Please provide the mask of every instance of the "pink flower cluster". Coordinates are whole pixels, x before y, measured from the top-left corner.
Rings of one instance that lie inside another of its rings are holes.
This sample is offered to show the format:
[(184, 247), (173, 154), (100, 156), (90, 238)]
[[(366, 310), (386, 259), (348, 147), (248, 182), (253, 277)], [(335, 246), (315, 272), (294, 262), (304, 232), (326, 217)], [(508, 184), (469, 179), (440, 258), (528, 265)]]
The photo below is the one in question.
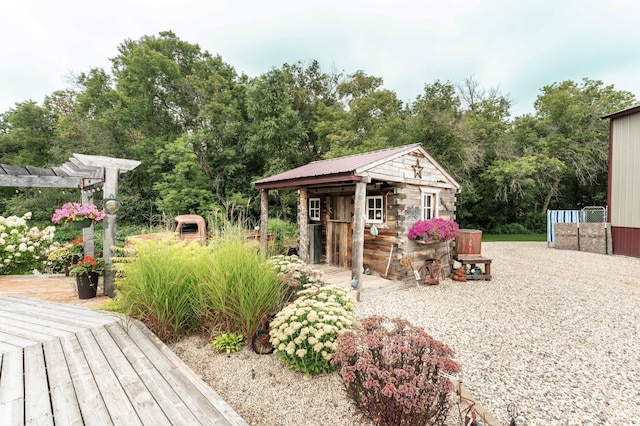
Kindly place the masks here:
[(83, 204), (71, 202), (64, 203), (61, 208), (56, 210), (51, 219), (53, 223), (67, 225), (74, 221), (77, 221), (85, 219), (90, 219), (94, 221), (94, 223), (103, 219), (106, 215), (104, 211), (99, 209), (93, 204)]
[(376, 424), (400, 426), (431, 424), (444, 424), (453, 403), (452, 399), (454, 388), (453, 382), (437, 373), (441, 372), (451, 375), (458, 373), (460, 369), (459, 365), (452, 359), (453, 353), (449, 347), (430, 336), (422, 329), (412, 325), (407, 320), (378, 316), (363, 318), (358, 329), (345, 331), (338, 336), (338, 349), (334, 354), (332, 363), (339, 366), (339, 371), (348, 396), (363, 413)]
[(422, 220), (418, 220), (411, 228), (408, 233), (408, 238), (414, 240), (421, 238), (426, 241), (429, 240), (437, 240), (444, 242), (454, 239), (459, 234), (459, 225), (455, 222), (450, 220), (438, 218), (431, 218), (433, 219)]

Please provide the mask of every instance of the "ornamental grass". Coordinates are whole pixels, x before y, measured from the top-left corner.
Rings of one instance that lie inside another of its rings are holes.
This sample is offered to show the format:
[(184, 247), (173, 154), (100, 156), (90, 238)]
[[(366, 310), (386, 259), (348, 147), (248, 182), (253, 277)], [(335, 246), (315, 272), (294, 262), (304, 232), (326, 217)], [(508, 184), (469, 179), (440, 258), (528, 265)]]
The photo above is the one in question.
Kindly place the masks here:
[(116, 297), (106, 308), (124, 313), (143, 322), (162, 340), (171, 341), (192, 331), (200, 329), (201, 321), (197, 314), (200, 302), (197, 298), (199, 284), (207, 273), (208, 269), (207, 265), (212, 257), (210, 249), (194, 244), (189, 245), (179, 244), (170, 239), (138, 242), (134, 246), (135, 258), (113, 259), (116, 270)]
[(205, 326), (225, 332), (240, 331), (248, 340), (259, 329), (264, 327), (266, 318), (277, 311), (283, 304), (287, 286), (279, 280), (275, 271), (259, 252), (247, 240), (236, 234), (230, 233), (210, 244), (212, 256), (206, 267), (206, 273), (199, 283), (199, 315)]

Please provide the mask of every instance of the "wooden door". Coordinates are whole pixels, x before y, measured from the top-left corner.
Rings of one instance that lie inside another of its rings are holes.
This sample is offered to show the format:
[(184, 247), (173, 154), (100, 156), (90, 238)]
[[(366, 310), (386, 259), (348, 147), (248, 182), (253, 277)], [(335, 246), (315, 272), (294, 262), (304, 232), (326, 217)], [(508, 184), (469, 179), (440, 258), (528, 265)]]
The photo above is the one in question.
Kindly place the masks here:
[(327, 262), (333, 265), (342, 267), (346, 269), (351, 269), (351, 263), (352, 233), (353, 227), (353, 197), (349, 196), (331, 197), (330, 203), (329, 218), (327, 225)]

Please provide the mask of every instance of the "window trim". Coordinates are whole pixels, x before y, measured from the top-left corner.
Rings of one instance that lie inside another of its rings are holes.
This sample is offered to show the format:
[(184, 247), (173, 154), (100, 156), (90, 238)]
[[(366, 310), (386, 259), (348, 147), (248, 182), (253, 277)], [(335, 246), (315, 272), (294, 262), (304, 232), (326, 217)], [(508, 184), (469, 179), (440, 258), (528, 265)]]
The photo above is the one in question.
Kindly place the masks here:
[(425, 205), (425, 198), (430, 195), (432, 203), (430, 207), (431, 213), (431, 218), (437, 218), (438, 216), (439, 192), (440, 191), (430, 188), (421, 188), (421, 196), (420, 203), (421, 215), (421, 219), (424, 220), (428, 219), (426, 214)]
[[(384, 223), (384, 197), (381, 195), (377, 195), (375, 196), (366, 196), (365, 205), (365, 223), (377, 223), (379, 224)], [(375, 218), (375, 211), (380, 209), (380, 213), (381, 219), (369, 219), (370, 213), (373, 209), (374, 213)], [(375, 206), (372, 208), (369, 207), (369, 201), (378, 199), (380, 200), (380, 207), (376, 208)]]
[[(319, 198), (309, 198), (308, 203), (309, 201), (308, 210), (309, 220), (314, 221), (320, 221), (321, 219), (321, 199)], [(313, 206), (314, 203), (317, 203), (317, 206)], [(312, 214), (317, 212), (317, 215)]]

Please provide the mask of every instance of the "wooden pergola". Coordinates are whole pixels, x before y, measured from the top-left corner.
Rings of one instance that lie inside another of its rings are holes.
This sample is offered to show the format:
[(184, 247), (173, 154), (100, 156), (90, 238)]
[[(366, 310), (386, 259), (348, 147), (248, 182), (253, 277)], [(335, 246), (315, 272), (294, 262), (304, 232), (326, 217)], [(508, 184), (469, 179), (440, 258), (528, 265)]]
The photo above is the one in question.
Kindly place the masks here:
[[(135, 169), (141, 161), (109, 157), (80, 154), (74, 153), (70, 159), (59, 167), (43, 168), (31, 166), (21, 167), (0, 164), (0, 186), (7, 187), (69, 188), (81, 190), (82, 203), (94, 203), (93, 196), (93, 190), (102, 187), (104, 196), (117, 197), (119, 174)], [(103, 222), (104, 229), (103, 242), (103, 255), (107, 268), (104, 275), (104, 286), (106, 295), (113, 297), (114, 293), (114, 272), (109, 268), (114, 252), (116, 229), (116, 214), (106, 216)], [(94, 255), (94, 231), (92, 226), (83, 230), (84, 248), (85, 254)]]

